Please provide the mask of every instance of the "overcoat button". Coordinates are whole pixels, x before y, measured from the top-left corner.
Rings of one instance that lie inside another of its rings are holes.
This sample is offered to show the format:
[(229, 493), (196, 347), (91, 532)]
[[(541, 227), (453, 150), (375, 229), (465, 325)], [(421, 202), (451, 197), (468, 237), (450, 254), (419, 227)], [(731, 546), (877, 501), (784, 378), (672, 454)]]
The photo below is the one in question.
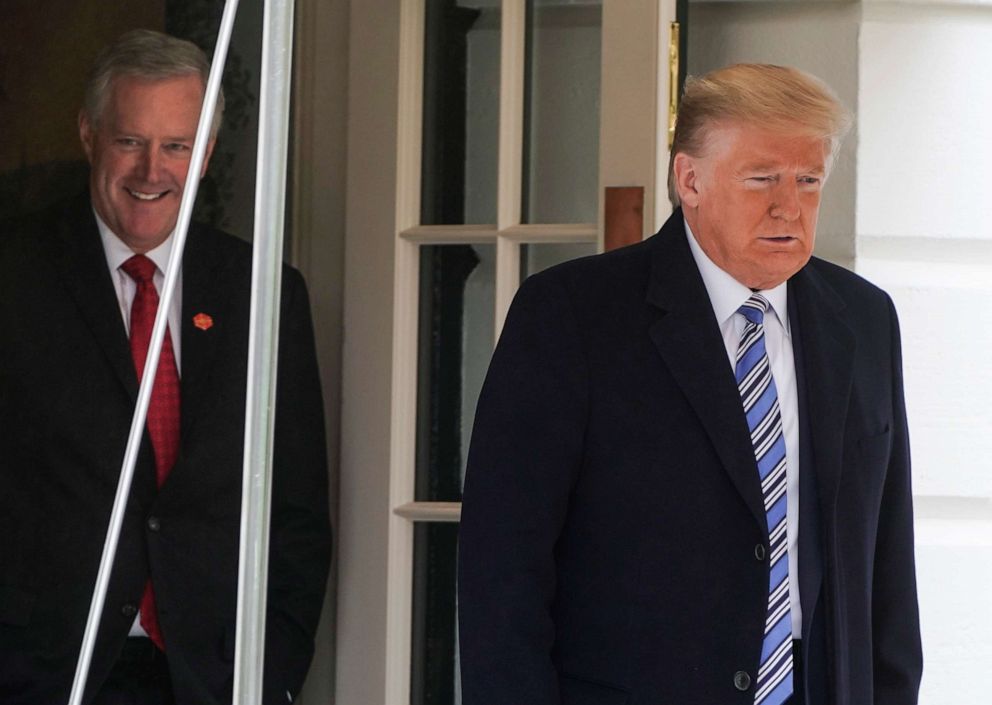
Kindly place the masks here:
[(122, 606), (121, 610), (121, 614), (125, 617), (129, 619), (133, 619), (138, 611), (137, 607), (133, 604), (127, 603)]
[(751, 678), (747, 672), (739, 671), (734, 674), (734, 685), (737, 690), (741, 691), (745, 691), (749, 689), (751, 684)]
[(148, 518), (147, 522), (147, 526), (150, 531), (157, 532), (159, 531), (161, 526), (160, 521), (158, 517), (153, 516)]
[(766, 550), (764, 545), (759, 543), (755, 546), (754, 551), (755, 558), (759, 561), (763, 561), (766, 556)]

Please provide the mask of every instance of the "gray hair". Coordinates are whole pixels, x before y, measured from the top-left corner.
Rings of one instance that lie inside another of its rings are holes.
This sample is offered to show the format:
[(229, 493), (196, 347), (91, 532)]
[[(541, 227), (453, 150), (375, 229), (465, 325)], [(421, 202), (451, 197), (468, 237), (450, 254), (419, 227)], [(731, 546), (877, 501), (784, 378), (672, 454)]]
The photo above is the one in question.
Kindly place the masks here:
[[(205, 89), (209, 75), (210, 64), (204, 52), (194, 43), (152, 30), (136, 29), (125, 33), (101, 52), (95, 62), (86, 86), (83, 109), (87, 117), (93, 124), (97, 124), (102, 116), (111, 87), (116, 77), (127, 76), (153, 80), (159, 80), (198, 74)], [(211, 138), (215, 138), (221, 124), (224, 106), (224, 93), (220, 90), (211, 128)]]

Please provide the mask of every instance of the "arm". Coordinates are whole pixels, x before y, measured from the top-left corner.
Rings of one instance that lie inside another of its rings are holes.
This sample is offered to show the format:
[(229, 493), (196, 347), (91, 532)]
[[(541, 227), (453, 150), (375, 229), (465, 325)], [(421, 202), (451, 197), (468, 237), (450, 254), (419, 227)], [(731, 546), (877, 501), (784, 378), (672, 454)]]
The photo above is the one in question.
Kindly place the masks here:
[(326, 588), (331, 546), (328, 511), (327, 464), (323, 408), (312, 326), (306, 288), (298, 271), (285, 267), (283, 274), (273, 468), (273, 486), (270, 543), (264, 687), (264, 703), (288, 703), (287, 692), (295, 699), (301, 688), (313, 655), (315, 635)]
[(512, 306), (488, 372), (477, 410), (468, 464), (459, 540), (459, 620), (463, 697), (466, 705), (520, 704), (551, 705), (559, 702), (557, 674), (550, 655), (556, 634), (551, 611), (556, 586), (555, 545), (567, 516), (568, 496), (582, 459), (587, 404), (586, 365), (574, 313), (564, 289), (553, 276), (534, 275), (523, 284)]
[(917, 701), (922, 671), (922, 658), (915, 572), (910, 457), (903, 389), (901, 346), (897, 316), (890, 299), (891, 345), (893, 377), (893, 428), (891, 453), (881, 503), (875, 553), (872, 610), (873, 663), (874, 699), (876, 705), (908, 705)]

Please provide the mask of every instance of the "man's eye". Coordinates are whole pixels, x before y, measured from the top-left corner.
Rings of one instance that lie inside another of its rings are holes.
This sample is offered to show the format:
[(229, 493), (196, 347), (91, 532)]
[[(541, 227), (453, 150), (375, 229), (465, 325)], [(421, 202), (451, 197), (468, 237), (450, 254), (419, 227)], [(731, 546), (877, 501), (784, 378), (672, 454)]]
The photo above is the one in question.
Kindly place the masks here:
[(126, 147), (130, 147), (137, 146), (139, 143), (137, 139), (128, 137), (123, 137), (116, 140), (117, 144)]
[(800, 177), (799, 182), (803, 185), (814, 186), (818, 186), (821, 181), (819, 177), (811, 176), (803, 176), (805, 177)]
[(165, 150), (172, 152), (181, 153), (189, 151), (189, 146), (185, 144), (181, 143), (172, 143), (165, 145)]

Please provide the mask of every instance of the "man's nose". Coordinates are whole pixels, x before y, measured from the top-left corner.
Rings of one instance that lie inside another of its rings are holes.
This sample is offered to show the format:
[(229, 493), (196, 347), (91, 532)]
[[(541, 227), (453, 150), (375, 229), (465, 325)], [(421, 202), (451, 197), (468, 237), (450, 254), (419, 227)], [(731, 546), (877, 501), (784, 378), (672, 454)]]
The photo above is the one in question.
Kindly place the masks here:
[(772, 216), (788, 221), (792, 221), (797, 220), (800, 216), (800, 209), (799, 186), (794, 179), (782, 179), (777, 186), (774, 193), (774, 199), (770, 211)]
[(139, 176), (149, 182), (154, 182), (158, 180), (161, 168), (161, 156), (157, 148), (152, 145), (150, 145), (143, 150), (139, 164)]

